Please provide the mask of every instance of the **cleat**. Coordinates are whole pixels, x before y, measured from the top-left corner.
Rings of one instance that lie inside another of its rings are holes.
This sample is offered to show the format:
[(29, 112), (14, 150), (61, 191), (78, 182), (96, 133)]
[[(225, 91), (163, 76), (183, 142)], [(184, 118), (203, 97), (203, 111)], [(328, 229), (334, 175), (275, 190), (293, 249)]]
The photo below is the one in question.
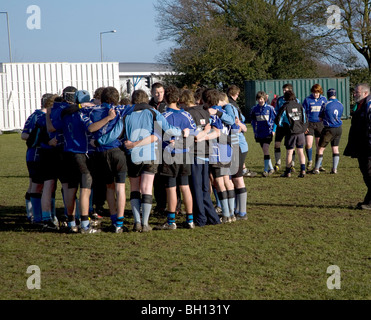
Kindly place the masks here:
[(232, 222), (230, 218), (231, 217), (222, 216), (220, 220), (221, 220), (221, 223), (231, 223)]
[(282, 174), (281, 175), (280, 177), (285, 177), (290, 178), (291, 177), (291, 173), (286, 171)]
[(275, 164), (274, 169), (275, 172), (279, 172), (280, 170), (280, 165), (279, 164)]
[(133, 231), (136, 232), (142, 232), (142, 228), (143, 230), (141, 223), (135, 223), (133, 227)]
[(142, 227), (142, 231), (140, 232), (148, 232), (152, 231), (152, 227), (148, 225), (143, 225)]
[(93, 213), (92, 215), (91, 213), (91, 219), (94, 220), (99, 220), (103, 219), (103, 217), (97, 213)]
[(254, 177), (258, 174), (255, 172), (253, 172), (248, 169), (244, 169), (243, 174), (244, 177)]
[(269, 175), (267, 171), (264, 171), (262, 174), (263, 177), (268, 177), (268, 175)]
[(247, 220), (248, 219), (247, 214), (244, 215), (236, 214), (236, 220)]
[(319, 169), (319, 171), (324, 172), (327, 170), (321, 166)]
[(319, 169), (314, 169), (312, 172), (312, 174), (318, 174), (316, 175), (320, 174), (320, 173)]
[(301, 171), (299, 175), (297, 176), (300, 178), (304, 178), (306, 174), (306, 172), (305, 171)]
[(186, 228), (190, 229), (194, 229), (195, 227), (195, 226), (194, 222), (190, 222), (192, 223), (186, 223)]
[(174, 223), (168, 224), (170, 223), (166, 223), (161, 226), (157, 228), (160, 230), (176, 230), (177, 228), (177, 227), (176, 223)]
[(67, 227), (67, 233), (70, 234), (75, 234), (79, 232), (79, 230), (77, 226), (72, 226), (74, 227)]
[(237, 220), (235, 215), (233, 214), (232, 213), (230, 217), (231, 221), (232, 222), (236, 222), (236, 220)]
[(86, 229), (82, 228), (80, 229), (80, 233), (83, 234), (92, 234), (99, 233), (102, 231), (99, 229), (93, 228), (92, 226), (88, 226), (90, 227)]
[(59, 227), (56, 225), (55, 225), (53, 221), (49, 220), (42, 223), (42, 232), (54, 232), (59, 230)]
[(219, 216), (222, 212), (222, 209), (220, 207), (216, 206), (215, 209), (216, 212)]
[(331, 174), (337, 174), (337, 169), (332, 169), (330, 173)]
[(292, 165), (290, 169), (292, 173), (296, 172), (296, 170), (294, 166), (293, 167)]
[(361, 204), (360, 208), (363, 210), (371, 210), (371, 204)]

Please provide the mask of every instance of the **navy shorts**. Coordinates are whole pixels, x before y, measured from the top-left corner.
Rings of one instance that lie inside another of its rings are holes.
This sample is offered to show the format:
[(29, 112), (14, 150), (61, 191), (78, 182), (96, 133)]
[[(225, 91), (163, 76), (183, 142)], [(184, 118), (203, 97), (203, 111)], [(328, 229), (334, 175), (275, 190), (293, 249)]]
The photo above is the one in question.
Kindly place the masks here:
[(303, 148), (305, 144), (305, 136), (303, 132), (302, 134), (298, 134), (288, 135), (285, 137), (285, 146), (287, 150), (291, 150), (297, 148)]
[(330, 142), (332, 147), (337, 146), (339, 146), (340, 141), (342, 134), (342, 128), (341, 126), (336, 128), (325, 127), (322, 132), (319, 142), (319, 147), (323, 147), (324, 149)]

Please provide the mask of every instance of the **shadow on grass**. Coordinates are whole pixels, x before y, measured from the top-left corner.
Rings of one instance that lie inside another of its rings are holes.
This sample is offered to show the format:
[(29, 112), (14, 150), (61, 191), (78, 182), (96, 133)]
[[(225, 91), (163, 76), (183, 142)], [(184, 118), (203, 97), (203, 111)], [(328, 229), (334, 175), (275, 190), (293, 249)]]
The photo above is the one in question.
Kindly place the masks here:
[(318, 208), (327, 209), (325, 208), (332, 209), (340, 209), (357, 210), (361, 210), (358, 208), (354, 205), (344, 206), (346, 205), (324, 205), (308, 204), (288, 203), (270, 203), (266, 202), (262, 203), (263, 202), (257, 203), (248, 203), (250, 202), (246, 203), (250, 206), (260, 206), (281, 207), (289, 207), (314, 208)]

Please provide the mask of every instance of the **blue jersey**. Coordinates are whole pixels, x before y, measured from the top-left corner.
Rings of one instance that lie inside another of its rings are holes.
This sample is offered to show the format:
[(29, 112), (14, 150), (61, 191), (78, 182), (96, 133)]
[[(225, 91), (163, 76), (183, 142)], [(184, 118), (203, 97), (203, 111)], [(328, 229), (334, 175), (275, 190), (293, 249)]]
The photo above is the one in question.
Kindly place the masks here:
[[(220, 130), (220, 137), (211, 141), (212, 151), (209, 157), (210, 164), (227, 163), (231, 162), (232, 156), (232, 150), (231, 143), (229, 138), (231, 131), (231, 125), (226, 123), (227, 122), (222, 121), (223, 116), (219, 113), (221, 112), (226, 115), (232, 118), (231, 116), (227, 114), (225, 110), (224, 110), (219, 106), (214, 106), (211, 108), (217, 109), (219, 115), (211, 115), (211, 126), (212, 126)], [(231, 123), (234, 124), (234, 121)]]
[[(239, 132), (239, 126), (235, 124), (234, 123), (231, 127), (232, 131), (232, 138), (235, 133), (238, 137), (239, 148), (240, 148), (242, 153), (244, 153), (248, 152), (248, 144), (246, 140), (245, 136), (243, 132)], [(235, 106), (231, 104), (228, 104), (223, 107), (226, 113), (233, 117), (233, 119), (238, 118), (239, 118), (241, 122), (245, 123), (245, 118), (242, 114)], [(232, 141), (232, 145), (234, 143), (233, 139)]]
[(64, 116), (61, 115), (59, 120), (54, 120), (53, 125), (57, 130), (62, 132), (64, 137), (64, 152), (80, 153), (84, 153), (84, 154), (89, 152), (89, 137), (85, 128), (85, 126), (79, 111), (76, 111), (72, 113)]
[[(22, 133), (31, 134), (33, 130), (39, 130), (36, 126), (39, 117), (45, 116), (45, 112), (41, 110), (36, 110), (28, 117), (25, 123)], [(40, 147), (36, 144), (35, 146), (27, 148), (26, 157), (26, 161), (29, 162), (35, 161), (39, 161), (39, 151)]]
[[(168, 135), (173, 136), (178, 136), (182, 135), (182, 130), (171, 125), (169, 123), (158, 110), (145, 104), (137, 104), (139, 105), (127, 106), (125, 115), (125, 135), (124, 139), (134, 142), (140, 141), (152, 135), (157, 136), (161, 144), (163, 137), (163, 132), (167, 132)], [(127, 150), (131, 157), (132, 162), (139, 163), (146, 161), (153, 161), (157, 160), (158, 142), (153, 142), (153, 143)]]
[(304, 108), (309, 122), (320, 122), (319, 115), (320, 112), (323, 106), (327, 103), (327, 99), (323, 96), (321, 96), (317, 99), (314, 98), (313, 94), (312, 94), (306, 98), (303, 103)]
[[(105, 103), (101, 104), (101, 105), (90, 108), (87, 113), (80, 113), (80, 114), (85, 125), (86, 130), (88, 130), (89, 126), (96, 122), (101, 120), (108, 116), (110, 108), (114, 108), (116, 112), (116, 117), (110, 121), (100, 129), (93, 133), (94, 140), (98, 140), (102, 136), (108, 134), (112, 130), (113, 130), (118, 121), (122, 120), (122, 118), (125, 114), (128, 109), (121, 106), (115, 106)], [(121, 141), (118, 139), (114, 139), (113, 141), (105, 145), (100, 145), (102, 146), (97, 147), (97, 151), (102, 152), (106, 150), (117, 148), (121, 146)]]
[(331, 99), (323, 106), (319, 116), (322, 120), (325, 127), (339, 127), (343, 124), (341, 119), (343, 112), (344, 108), (342, 104), (336, 99)]
[[(190, 129), (190, 136), (196, 136), (200, 131), (196, 126), (191, 114), (183, 109), (178, 110), (174, 109), (168, 107), (164, 113), (162, 114), (169, 124), (182, 130), (186, 129), (186, 128)], [(173, 154), (176, 153), (185, 153), (190, 151), (190, 147), (182, 137), (176, 137), (167, 137), (174, 141), (174, 145), (170, 144), (169, 139), (164, 140), (162, 146), (165, 151)]]
[(274, 108), (266, 103), (262, 107), (258, 104), (253, 107), (251, 113), (251, 122), (254, 132), (255, 138), (265, 138), (271, 136), (274, 131), (275, 133), (276, 126), (274, 126), (274, 122), (276, 115)]
[(58, 126), (57, 121), (58, 123), (61, 119), (61, 115), (63, 110), (71, 106), (70, 105), (70, 104), (66, 102), (55, 102), (51, 110), (50, 117), (53, 127), (57, 130), (54, 132), (49, 133), (50, 138), (57, 138), (58, 143), (56, 147), (63, 147), (64, 142), (64, 138), (63, 133), (61, 129), (57, 129), (56, 126)]

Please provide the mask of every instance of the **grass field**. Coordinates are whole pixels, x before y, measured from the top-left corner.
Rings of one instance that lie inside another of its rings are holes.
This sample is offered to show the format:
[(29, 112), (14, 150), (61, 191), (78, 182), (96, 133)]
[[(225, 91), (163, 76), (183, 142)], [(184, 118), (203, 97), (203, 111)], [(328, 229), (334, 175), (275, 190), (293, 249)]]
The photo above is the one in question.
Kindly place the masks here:
[[(28, 185), (28, 179), (25, 158), (26, 146), (17, 133), (0, 135), (0, 276), (0, 299), (22, 300), (96, 300), (274, 300), (308, 299), (313, 300), (370, 300), (371, 293), (371, 213), (354, 209), (355, 205), (362, 200), (366, 191), (356, 160), (342, 156), (347, 139), (350, 121), (346, 120), (344, 124), (339, 171), (337, 175), (329, 175), (332, 163), (330, 147), (325, 151), (324, 166), (328, 172), (299, 179), (295, 175), (289, 179), (276, 176), (262, 178), (263, 158), (260, 146), (253, 141), (252, 128), (248, 127), (247, 137), (250, 148), (246, 162), (249, 169), (259, 172), (257, 177), (245, 179), (248, 192), (248, 220), (226, 225), (210, 226), (193, 230), (181, 229), (174, 231), (155, 231), (143, 234), (135, 233), (114, 234), (106, 232), (93, 235), (71, 235), (60, 233), (42, 233), (26, 222), (25, 215), (24, 195)], [(27, 289), (27, 267), (37, 264), (41, 273), (41, 290), (31, 290)], [(327, 267), (334, 265), (340, 268), (341, 289), (330, 290), (327, 285), (328, 279), (332, 274), (327, 273)], [(152, 215), (150, 222), (152, 226), (164, 222), (165, 218)], [(62, 203), (59, 184), (57, 195), (57, 208), (62, 211)], [(132, 216), (128, 212), (126, 225), (131, 228)], [(109, 222), (106, 217), (102, 226), (108, 226)]]

